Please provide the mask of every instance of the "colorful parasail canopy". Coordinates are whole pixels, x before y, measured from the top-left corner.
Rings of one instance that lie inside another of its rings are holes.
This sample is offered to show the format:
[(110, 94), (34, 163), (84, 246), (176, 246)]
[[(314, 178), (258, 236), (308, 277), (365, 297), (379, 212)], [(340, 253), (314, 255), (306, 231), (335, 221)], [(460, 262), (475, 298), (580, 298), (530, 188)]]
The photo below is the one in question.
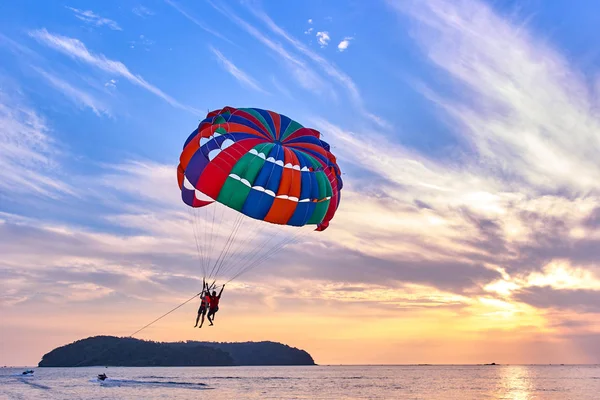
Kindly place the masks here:
[(225, 108), (208, 113), (206, 117), (189, 136), (184, 145), (177, 171), (178, 183), (184, 203), (194, 208), (205, 207), (216, 201), (251, 218), (275, 224), (295, 226), (316, 225), (319, 231), (327, 228), (339, 205), (342, 186), (341, 172), (328, 143), (320, 139), (320, 133), (316, 130), (305, 127), (286, 116), (272, 111), (255, 108)]

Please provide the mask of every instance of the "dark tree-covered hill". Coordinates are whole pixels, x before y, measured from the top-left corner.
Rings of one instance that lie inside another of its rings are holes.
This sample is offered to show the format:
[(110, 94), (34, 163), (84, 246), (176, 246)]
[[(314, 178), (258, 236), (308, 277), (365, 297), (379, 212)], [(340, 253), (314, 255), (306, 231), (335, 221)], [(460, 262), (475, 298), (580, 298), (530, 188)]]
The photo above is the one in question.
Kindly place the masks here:
[(128, 337), (122, 338), (110, 336), (97, 336), (84, 339), (59, 347), (44, 355), (39, 363), (39, 367), (107, 366), (222, 366), (245, 365), (314, 365), (313, 359), (307, 352), (282, 344), (274, 342), (255, 342), (233, 343), (200, 342), (192, 341), (174, 343), (147, 341)]
[(264, 341), (262, 342), (235, 342), (231, 343), (225, 342), (187, 342), (188, 346), (194, 343), (200, 345), (209, 347), (227, 352), (233, 358), (235, 365), (315, 365), (314, 361), (310, 354), (305, 351), (276, 342)]

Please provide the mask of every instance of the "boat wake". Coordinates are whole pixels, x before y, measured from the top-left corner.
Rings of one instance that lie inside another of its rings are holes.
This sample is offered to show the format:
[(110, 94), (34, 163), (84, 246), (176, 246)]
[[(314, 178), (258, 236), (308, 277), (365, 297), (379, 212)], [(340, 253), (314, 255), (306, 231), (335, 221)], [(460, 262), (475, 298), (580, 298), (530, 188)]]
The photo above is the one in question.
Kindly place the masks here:
[(149, 380), (135, 380), (121, 379), (107, 378), (103, 380), (96, 378), (94, 379), (90, 379), (90, 382), (96, 383), (102, 386), (112, 387), (129, 386), (148, 386), (188, 388), (189, 389), (202, 390), (213, 389), (204, 383), (190, 382), (165, 381)]
[(33, 382), (29, 379), (18, 377), (17, 380), (32, 387), (39, 389), (43, 389), (46, 390), (51, 389), (50, 387), (45, 385)]

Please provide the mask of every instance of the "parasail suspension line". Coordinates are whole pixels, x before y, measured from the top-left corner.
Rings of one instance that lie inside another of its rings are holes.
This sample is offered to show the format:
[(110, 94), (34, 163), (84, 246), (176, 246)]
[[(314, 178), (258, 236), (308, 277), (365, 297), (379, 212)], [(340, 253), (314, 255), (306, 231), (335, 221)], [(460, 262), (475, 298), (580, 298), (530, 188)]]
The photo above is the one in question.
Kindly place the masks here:
[(165, 317), (174, 311), (191, 301), (202, 293), (202, 292), (196, 294), (192, 297), (187, 300), (176, 307), (167, 312), (148, 324), (129, 335), (129, 337), (133, 337), (136, 334), (150, 326), (161, 319)]

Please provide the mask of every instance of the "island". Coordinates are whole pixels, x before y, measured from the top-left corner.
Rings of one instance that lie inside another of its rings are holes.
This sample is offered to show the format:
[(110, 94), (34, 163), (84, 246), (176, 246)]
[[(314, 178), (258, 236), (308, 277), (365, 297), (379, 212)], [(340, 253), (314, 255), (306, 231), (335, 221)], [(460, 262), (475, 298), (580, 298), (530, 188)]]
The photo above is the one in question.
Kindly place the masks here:
[(316, 365), (310, 354), (303, 350), (280, 343), (267, 341), (257, 342), (205, 342), (195, 341), (173, 342), (159, 342), (143, 340), (127, 337), (103, 336), (94, 336), (71, 343), (57, 348), (44, 355), (37, 366), (41, 367), (120, 366), (247, 366), (257, 365), (264, 366), (287, 365)]

